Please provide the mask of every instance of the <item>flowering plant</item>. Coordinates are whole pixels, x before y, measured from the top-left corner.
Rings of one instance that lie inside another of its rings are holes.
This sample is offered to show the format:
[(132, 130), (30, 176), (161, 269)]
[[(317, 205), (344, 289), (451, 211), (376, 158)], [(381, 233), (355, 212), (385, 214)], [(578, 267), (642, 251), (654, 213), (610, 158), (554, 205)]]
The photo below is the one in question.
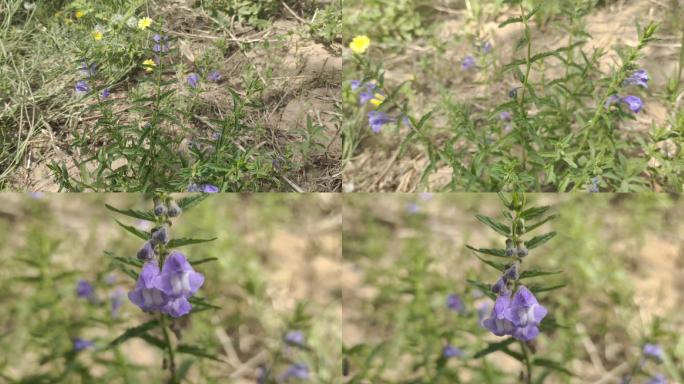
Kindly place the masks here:
[[(106, 205), (109, 210), (134, 218), (152, 223), (153, 227), (149, 232), (117, 222), (123, 229), (144, 241), (136, 257), (110, 255), (116, 267), (137, 281), (135, 287), (127, 293), (131, 302), (154, 317), (143, 324), (129, 329), (110, 343), (110, 347), (116, 346), (133, 337), (138, 337), (165, 351), (164, 366), (169, 372), (171, 384), (178, 382), (175, 354), (184, 353), (220, 361), (220, 359), (198, 346), (176, 343), (172, 341), (171, 334), (175, 334), (180, 341), (181, 328), (174, 324), (175, 320), (199, 311), (218, 308), (197, 296), (199, 290), (205, 283), (204, 275), (194, 269), (200, 264), (216, 260), (216, 258), (188, 258), (176, 248), (186, 245), (209, 242), (216, 239), (171, 238), (170, 231), (173, 223), (182, 213), (205, 199), (208, 195), (203, 193), (184, 198), (178, 201), (171, 196), (163, 194), (155, 196), (153, 209), (146, 211), (128, 209), (124, 210)], [(159, 338), (152, 333), (159, 328), (163, 337)], [(86, 290), (79, 285), (79, 290)]]
[[(645, 129), (637, 135), (624, 128), (649, 110), (649, 99), (645, 97), (651, 76), (645, 69), (644, 49), (655, 40), (658, 23), (637, 26), (636, 44), (617, 49), (620, 61), (607, 72), (600, 64), (607, 51), (590, 47), (590, 39), (583, 22), (592, 7), (580, 2), (563, 2), (560, 24), (569, 29), (568, 39), (553, 49), (538, 49), (532, 24), (544, 1), (531, 9), (521, 0), (504, 1), (515, 15), (501, 22), (498, 27), (519, 30), (521, 38), (513, 45), (513, 58), (507, 63), (499, 63), (496, 57), (505, 51), (491, 38), (478, 33), (457, 38), (467, 40), (472, 49), (464, 53), (455, 52), (458, 62), (440, 63), (449, 44), (436, 44), (434, 56), (431, 47), (416, 49), (429, 52), (416, 61), (434, 63), (436, 68), (432, 74), (429, 63), (421, 70), (438, 78), (443, 84), (434, 85), (434, 98), (423, 89), (419, 71), (399, 76), (396, 85), (387, 80), (385, 66), (376, 53), (381, 47), (365, 36), (357, 36), (350, 43), (350, 58), (343, 92), (345, 120), (343, 161), (347, 170), (349, 188), (370, 191), (396, 187), (393, 177), (407, 179), (395, 166), (406, 157), (412, 157), (411, 163), (419, 165), (405, 190), (499, 191), (503, 190), (548, 191), (590, 190), (605, 191), (681, 190), (681, 171), (676, 165), (680, 160), (678, 135), (667, 132), (678, 130), (679, 122), (650, 132)], [(383, 153), (388, 162), (372, 169), (357, 166), (356, 160), (371, 156), (376, 163)], [(462, 88), (479, 88), (487, 85), (487, 96), (466, 98), (459, 94)], [(442, 70), (454, 71), (464, 84), (452, 79), (452, 72)]]
[[(540, 330), (544, 325), (547, 330), (553, 330), (557, 325), (553, 322), (542, 322), (549, 314), (548, 309), (538, 301), (535, 294), (552, 291), (563, 287), (564, 284), (548, 286), (528, 286), (522, 282), (535, 277), (557, 274), (561, 271), (548, 271), (522, 268), (523, 262), (528, 258), (530, 251), (544, 244), (557, 234), (553, 231), (524, 240), (527, 234), (553, 219), (554, 215), (543, 217), (552, 208), (548, 206), (528, 207), (526, 195), (522, 193), (513, 193), (510, 199), (502, 194), (498, 194), (506, 209), (503, 213), (509, 223), (501, 223), (490, 217), (476, 214), (477, 219), (501, 235), (506, 237), (504, 249), (498, 249), (467, 247), (475, 253), (509, 260), (503, 263), (477, 255), (478, 259), (501, 273), (495, 283), (489, 287), (485, 284), (476, 280), (468, 281), (483, 291), (486, 295), (496, 301), (488, 317), (482, 320), (482, 326), (497, 336), (506, 336), (506, 340), (491, 343), (473, 356), (479, 358), (496, 351), (502, 351), (519, 360), (524, 364), (523, 378), (526, 383), (533, 383), (533, 368), (537, 366), (566, 373), (570, 373), (561, 363), (545, 358), (537, 358), (533, 357), (534, 341), (540, 334)], [(514, 351), (509, 348), (515, 341), (520, 345), (520, 351)]]

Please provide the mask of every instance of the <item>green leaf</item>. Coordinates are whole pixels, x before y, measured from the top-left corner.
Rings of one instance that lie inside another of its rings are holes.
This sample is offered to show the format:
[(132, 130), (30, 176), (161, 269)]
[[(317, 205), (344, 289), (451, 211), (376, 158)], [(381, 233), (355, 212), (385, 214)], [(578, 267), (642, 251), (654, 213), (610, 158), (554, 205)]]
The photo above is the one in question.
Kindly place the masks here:
[(503, 236), (510, 236), (511, 229), (507, 225), (496, 222), (492, 219), (486, 216), (477, 214), (479, 215), (474, 216), (481, 222), (487, 225)]
[(466, 245), (467, 248), (476, 252), (498, 257), (508, 257), (505, 250), (500, 249), (478, 248), (473, 247), (469, 245)]
[(187, 245), (194, 244), (209, 242), (216, 240), (218, 238), (204, 239), (182, 238), (180, 238), (176, 239), (171, 239), (167, 245), (168, 248), (175, 248)]
[(146, 333), (147, 331), (155, 328), (159, 325), (159, 321), (155, 319), (147, 322), (139, 326), (128, 329), (118, 337), (111, 342), (108, 347), (109, 348), (116, 346), (124, 342), (129, 339), (139, 336)]
[(531, 270), (526, 270), (520, 274), (519, 279), (522, 279), (536, 277), (541, 276), (552, 275), (562, 273), (562, 271), (551, 271)]
[(521, 217), (526, 220), (530, 220), (538, 216), (540, 216), (547, 212), (551, 207), (549, 206), (543, 206), (539, 207), (535, 207), (527, 209), (521, 213)]
[(143, 333), (139, 335), (138, 336), (138, 337), (144, 340), (153, 346), (154, 346), (162, 350), (166, 350), (166, 343), (162, 340), (156, 337), (152, 336), (147, 333)]
[(523, 18), (521, 17), (513, 17), (515, 18), (511, 18), (507, 19), (498, 25), (499, 28), (501, 28), (507, 25), (515, 23), (521, 23), (523, 22)]
[(488, 285), (484, 283), (477, 281), (469, 279), (466, 282), (476, 287), (492, 300), (496, 300), (496, 294), (492, 292), (491, 291), (491, 287)]
[(105, 204), (105, 207), (110, 210), (127, 216), (135, 218), (149, 221), (154, 222), (156, 218), (152, 212), (148, 212), (132, 209), (126, 209), (124, 210), (116, 208), (108, 204)]
[(509, 338), (503, 341), (494, 343), (489, 343), (489, 345), (483, 349), (478, 352), (472, 357), (476, 359), (498, 351), (503, 351), (506, 347), (516, 341), (512, 338)]
[(198, 204), (210, 195), (205, 193), (199, 193), (201, 194), (197, 194), (183, 198), (179, 201), (177, 203), (180, 208), (184, 210), (186, 210)]
[(181, 344), (176, 347), (176, 352), (179, 353), (189, 354), (203, 358), (206, 358), (220, 362), (224, 362), (219, 357), (206, 351), (202, 348), (198, 346)]
[(534, 293), (538, 293), (550, 291), (562, 288), (566, 286), (566, 284), (557, 284), (559, 285), (545, 287), (541, 286), (532, 286), (528, 288)]
[(536, 236), (528, 241), (525, 242), (525, 245), (529, 251), (530, 250), (536, 248), (542, 245), (548, 241), (556, 235), (556, 232), (550, 232), (545, 234), (537, 236)]
[[(196, 297), (191, 297), (188, 301), (192, 304), (200, 308), (197, 309), (199, 310), (214, 309), (221, 309), (221, 307), (219, 306), (214, 305), (208, 302), (203, 298), (194, 296)], [(192, 312), (196, 312), (195, 308)]]
[(207, 258), (202, 259), (195, 261), (189, 260), (190, 264), (194, 266), (204, 263), (214, 261), (219, 259), (216, 257), (209, 257)]
[(558, 371), (570, 376), (576, 376), (572, 372), (565, 368), (562, 363), (557, 362), (553, 360), (539, 357), (535, 357), (532, 363), (533, 365), (548, 368), (553, 370)]
[(558, 217), (558, 215), (551, 215), (540, 221), (536, 223), (530, 225), (526, 225), (525, 231), (526, 233), (530, 232), (539, 227), (550, 220), (554, 219)]
[(502, 272), (507, 268), (507, 264), (502, 263), (498, 263), (488, 260), (485, 259), (477, 255), (475, 255), (476, 257), (484, 263)]
[(114, 220), (123, 228), (130, 233), (146, 241), (149, 240), (150, 236), (149, 232), (138, 230), (137, 228), (123, 224), (117, 219)]

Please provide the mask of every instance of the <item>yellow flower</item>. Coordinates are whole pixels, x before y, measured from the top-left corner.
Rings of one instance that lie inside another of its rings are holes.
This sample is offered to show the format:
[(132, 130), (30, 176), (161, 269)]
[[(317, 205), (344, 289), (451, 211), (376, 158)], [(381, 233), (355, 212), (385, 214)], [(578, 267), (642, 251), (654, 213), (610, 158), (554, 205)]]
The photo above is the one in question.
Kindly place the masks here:
[(76, 20), (77, 19), (79, 19), (85, 15), (85, 12), (81, 10), (77, 10), (75, 13)]
[(375, 93), (373, 99), (370, 100), (370, 103), (377, 107), (383, 103), (386, 97), (383, 95), (379, 93)]
[(102, 32), (98, 31), (93, 31), (92, 34), (93, 38), (97, 41), (101, 40), (103, 37), (103, 36)]
[(154, 67), (156, 67), (156, 63), (151, 59), (148, 59), (143, 62), (143, 66), (145, 66), (145, 70), (148, 72), (150, 72), (154, 71)]
[(144, 17), (138, 21), (138, 27), (140, 30), (144, 30), (151, 26), (153, 22), (153, 20), (152, 19), (148, 17)]
[(353, 39), (349, 45), (349, 47), (353, 52), (357, 54), (361, 54), (365, 53), (369, 46), (371, 42), (370, 38), (365, 35), (361, 35), (353, 38)]

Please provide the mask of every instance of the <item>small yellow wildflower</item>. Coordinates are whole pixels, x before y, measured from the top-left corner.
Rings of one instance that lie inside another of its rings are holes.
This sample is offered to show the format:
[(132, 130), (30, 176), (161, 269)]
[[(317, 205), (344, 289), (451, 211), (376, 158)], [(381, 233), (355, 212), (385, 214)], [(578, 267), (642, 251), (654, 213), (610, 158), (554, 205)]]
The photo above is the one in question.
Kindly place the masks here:
[(379, 93), (375, 93), (373, 97), (374, 98), (370, 100), (370, 103), (377, 107), (383, 103), (386, 97), (383, 95)]
[(154, 71), (154, 67), (156, 67), (156, 63), (151, 59), (148, 59), (144, 61), (143, 64), (145, 66), (145, 70), (148, 72), (150, 72)]
[(153, 20), (152, 19), (148, 17), (144, 17), (138, 21), (138, 27), (140, 30), (144, 30), (151, 26), (153, 22)]
[(93, 39), (97, 41), (102, 40), (103, 36), (102, 32), (95, 30), (97, 31), (93, 31), (92, 33)]
[(75, 10), (75, 15), (76, 19), (78, 19), (82, 18), (85, 14), (85, 12), (81, 10), (77, 10), (76, 12)]
[(365, 53), (369, 46), (371, 42), (370, 38), (365, 35), (361, 35), (353, 38), (353, 39), (349, 45), (349, 48), (356, 54), (361, 54)]

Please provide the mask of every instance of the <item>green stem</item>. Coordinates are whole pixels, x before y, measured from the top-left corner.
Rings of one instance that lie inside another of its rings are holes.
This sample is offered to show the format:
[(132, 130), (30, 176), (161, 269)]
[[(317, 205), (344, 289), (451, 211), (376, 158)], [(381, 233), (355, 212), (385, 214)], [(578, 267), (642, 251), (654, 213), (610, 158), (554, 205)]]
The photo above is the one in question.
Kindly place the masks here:
[(520, 344), (524, 354), (526, 371), (525, 374), (525, 383), (527, 384), (531, 384), (532, 382), (532, 363), (530, 357), (530, 352), (528, 347), (524, 342), (520, 341)]
[[(525, 95), (531, 70), (531, 37), (527, 17), (525, 13), (524, 7), (522, 2), (520, 2), (520, 8), (521, 16), (524, 26), (524, 33), (527, 41), (526, 64), (526, 72), (523, 80), (523, 84), (519, 101), (519, 107), (523, 120), (527, 118), (527, 113), (524, 106)], [(527, 141), (521, 136), (522, 152), (522, 165), (523, 171), (526, 167), (527, 159), (527, 151), (525, 143)]]
[(167, 350), (168, 350), (169, 360), (169, 369), (171, 376), (170, 384), (175, 384), (176, 382), (175, 362), (174, 349), (167, 329), (166, 320), (164, 314), (160, 314), (160, 322), (163, 332)]

